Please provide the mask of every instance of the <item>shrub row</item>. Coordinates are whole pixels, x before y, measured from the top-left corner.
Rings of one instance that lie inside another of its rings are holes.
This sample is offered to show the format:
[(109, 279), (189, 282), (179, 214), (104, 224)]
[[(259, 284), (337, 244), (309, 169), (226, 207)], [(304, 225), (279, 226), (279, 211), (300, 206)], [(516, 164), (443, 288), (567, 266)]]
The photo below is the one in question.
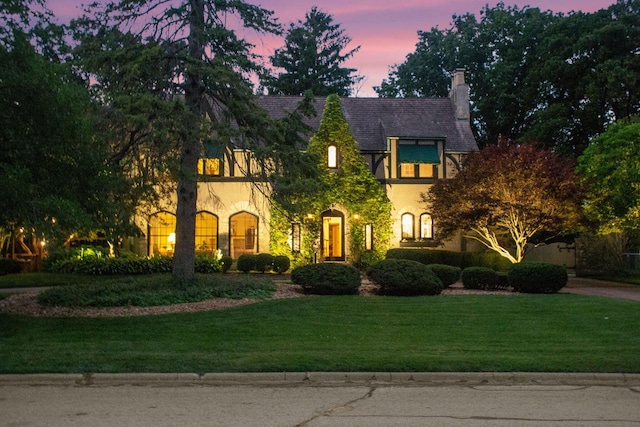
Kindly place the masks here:
[[(59, 261), (51, 265), (50, 270), (57, 273), (70, 273), (94, 275), (132, 275), (162, 273), (168, 273), (172, 271), (172, 266), (173, 258), (164, 256), (157, 256), (149, 258), (100, 258), (96, 257), (80, 259), (69, 259)], [(201, 255), (197, 255), (195, 262), (195, 270), (199, 273), (213, 273), (223, 271), (223, 261), (210, 256)]]
[(494, 252), (457, 252), (444, 250), (428, 249), (391, 248), (386, 252), (386, 259), (410, 259), (427, 265), (434, 264), (443, 264), (458, 267), (462, 269), (469, 267), (475, 266), (491, 268), (496, 271), (506, 271), (511, 263), (505, 258)]
[(568, 280), (567, 272), (565, 266), (539, 262), (521, 262), (523, 263), (513, 264), (508, 268), (507, 274), (501, 274), (489, 268), (483, 267), (468, 267), (462, 271), (462, 280), (464, 289), (477, 289), (486, 290), (505, 289), (510, 286), (514, 292), (529, 293), (555, 293), (565, 286)]
[(245, 273), (249, 273), (251, 271), (256, 271), (264, 273), (272, 271), (281, 274), (289, 270), (291, 263), (290, 259), (286, 256), (281, 255), (276, 256), (266, 253), (262, 253), (260, 254), (243, 254), (239, 256), (237, 264), (237, 269)]
[(302, 287), (304, 293), (308, 294), (331, 295), (339, 295), (356, 294), (361, 283), (361, 279), (359, 271), (354, 267), (346, 264), (328, 263), (322, 263), (318, 264), (311, 264), (298, 267), (292, 270), (291, 279), (293, 283)]

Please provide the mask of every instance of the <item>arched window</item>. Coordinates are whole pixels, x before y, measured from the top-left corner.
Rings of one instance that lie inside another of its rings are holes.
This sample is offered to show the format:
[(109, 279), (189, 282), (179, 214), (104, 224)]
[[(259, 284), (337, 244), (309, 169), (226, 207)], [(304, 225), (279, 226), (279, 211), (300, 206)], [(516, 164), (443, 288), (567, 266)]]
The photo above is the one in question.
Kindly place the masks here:
[(240, 255), (245, 253), (254, 254), (258, 252), (258, 217), (252, 214), (245, 212), (240, 212), (230, 217), (230, 254), (232, 258), (237, 259)]
[(433, 223), (432, 216), (427, 213), (423, 213), (420, 217), (420, 239), (433, 239)]
[(175, 247), (175, 236), (176, 218), (174, 214), (167, 212), (159, 212), (150, 216), (148, 229), (149, 243), (149, 256), (160, 255), (172, 255)]
[(328, 168), (330, 168), (334, 169), (338, 167), (338, 150), (336, 146), (334, 145), (329, 145), (327, 149), (327, 162)]
[(205, 253), (214, 253), (217, 249), (218, 225), (218, 220), (217, 216), (208, 212), (202, 211), (197, 213), (196, 217), (195, 240), (195, 248), (196, 252)]
[(414, 240), (414, 215), (410, 213), (404, 213), (401, 218), (401, 222), (402, 240)]

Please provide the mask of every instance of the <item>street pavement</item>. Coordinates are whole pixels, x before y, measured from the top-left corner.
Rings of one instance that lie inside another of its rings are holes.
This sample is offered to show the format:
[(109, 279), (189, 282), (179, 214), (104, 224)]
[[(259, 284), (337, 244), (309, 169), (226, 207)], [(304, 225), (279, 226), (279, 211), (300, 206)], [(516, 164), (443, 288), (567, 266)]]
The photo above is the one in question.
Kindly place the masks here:
[(359, 373), (252, 374), (44, 375), (0, 375), (0, 426), (142, 426), (222, 426), (265, 427), (384, 426), (543, 427), (640, 426), (640, 374), (451, 373), (383, 374)]

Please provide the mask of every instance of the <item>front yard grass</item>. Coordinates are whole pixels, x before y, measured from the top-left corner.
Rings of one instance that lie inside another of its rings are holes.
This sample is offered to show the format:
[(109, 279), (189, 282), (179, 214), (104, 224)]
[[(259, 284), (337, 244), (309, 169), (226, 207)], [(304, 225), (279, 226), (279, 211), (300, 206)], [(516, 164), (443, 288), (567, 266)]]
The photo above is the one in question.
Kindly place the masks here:
[(0, 373), (160, 372), (363, 371), (511, 371), (588, 372), (640, 372), (640, 302), (567, 294), (548, 295), (487, 295), (404, 297), (325, 296), (266, 301), (221, 311), (124, 318), (36, 318), (0, 315)]

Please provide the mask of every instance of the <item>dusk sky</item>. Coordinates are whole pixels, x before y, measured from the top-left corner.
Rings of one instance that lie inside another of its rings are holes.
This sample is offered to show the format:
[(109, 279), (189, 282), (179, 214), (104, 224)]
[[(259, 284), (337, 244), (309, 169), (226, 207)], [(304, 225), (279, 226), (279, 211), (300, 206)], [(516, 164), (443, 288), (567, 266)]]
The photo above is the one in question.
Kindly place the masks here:
[[(291, 21), (304, 20), (305, 14), (314, 6), (333, 16), (334, 20), (353, 39), (352, 47), (360, 45), (360, 49), (346, 65), (358, 69), (358, 74), (366, 77), (356, 95), (361, 96), (376, 96), (371, 86), (378, 86), (387, 75), (390, 66), (404, 62), (406, 55), (414, 51), (417, 40), (417, 31), (430, 29), (437, 26), (441, 29), (450, 28), (453, 14), (478, 13), (487, 4), (492, 8), (499, 2), (482, 0), (272, 0), (254, 1), (248, 0), (247, 3), (260, 4), (263, 8), (275, 11), (274, 15), (286, 28)], [(525, 5), (551, 11), (555, 13), (575, 11), (592, 12), (613, 5), (616, 0), (525, 0), (521, 2), (505, 0), (505, 5), (516, 5), (520, 8)], [(80, 15), (79, 5), (93, 0), (48, 0), (48, 5), (61, 23)], [(283, 38), (267, 38), (255, 39), (255, 34), (247, 34), (247, 39), (258, 46), (259, 52), (267, 58), (275, 49), (283, 46)]]

